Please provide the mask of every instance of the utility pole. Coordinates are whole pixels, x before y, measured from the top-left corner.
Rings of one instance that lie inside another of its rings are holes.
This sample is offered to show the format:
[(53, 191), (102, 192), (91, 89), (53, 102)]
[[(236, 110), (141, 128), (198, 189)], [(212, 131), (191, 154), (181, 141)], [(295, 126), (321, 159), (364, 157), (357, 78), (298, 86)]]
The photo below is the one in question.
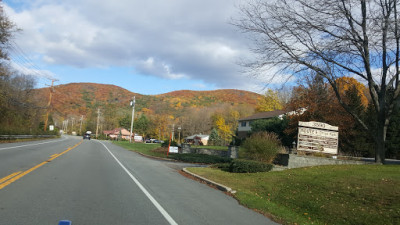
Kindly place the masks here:
[(48, 104), (47, 105), (46, 116), (45, 120), (44, 131), (47, 131), (48, 118), (49, 114), (50, 108), (52, 97), (52, 93), (54, 92), (54, 88), (53, 86), (55, 81), (58, 81), (55, 79), (50, 80), (52, 81), (50, 89), (49, 98)]
[(175, 124), (173, 124), (172, 127), (172, 141), (174, 141), (174, 134)]
[(82, 135), (82, 131), (81, 133), (82, 128), (83, 116), (84, 115), (81, 115), (80, 122), (80, 127), (79, 134)]
[(130, 101), (130, 105), (132, 108), (132, 117), (131, 121), (130, 136), (130, 143), (132, 143), (133, 125), (134, 118), (135, 104), (135, 96), (134, 96), (132, 101)]
[(98, 131), (99, 127), (100, 115), (100, 109), (99, 107), (97, 112), (98, 116), (97, 118), (96, 133), (96, 140), (98, 137)]
[(178, 138), (178, 143), (181, 144), (181, 126), (178, 126), (179, 135)]

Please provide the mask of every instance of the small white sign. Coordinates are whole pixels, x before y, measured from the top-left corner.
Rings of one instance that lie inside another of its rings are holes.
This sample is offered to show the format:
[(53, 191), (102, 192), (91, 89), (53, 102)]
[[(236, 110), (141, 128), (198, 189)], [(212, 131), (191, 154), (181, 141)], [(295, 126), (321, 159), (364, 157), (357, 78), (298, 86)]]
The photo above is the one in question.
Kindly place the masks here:
[(141, 136), (134, 136), (134, 141), (137, 142), (143, 142), (143, 137)]
[(49, 131), (53, 131), (54, 129), (54, 125), (50, 125), (49, 127)]
[(169, 153), (178, 153), (178, 147), (174, 146), (170, 146), (169, 149)]

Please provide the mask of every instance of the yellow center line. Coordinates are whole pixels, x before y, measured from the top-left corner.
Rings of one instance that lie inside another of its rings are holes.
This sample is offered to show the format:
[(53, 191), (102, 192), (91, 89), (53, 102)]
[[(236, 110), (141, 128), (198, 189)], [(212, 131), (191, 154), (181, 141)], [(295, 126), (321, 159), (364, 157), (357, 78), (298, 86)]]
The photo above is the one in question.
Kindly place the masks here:
[(0, 179), (0, 184), (8, 180), (8, 179), (12, 179), (10, 178), (14, 177), (22, 172), (23, 171), (18, 171), (20, 172), (16, 172), (9, 175), (5, 177)]
[(59, 154), (55, 153), (57, 154), (53, 154), (51, 157), (51, 158), (57, 156)]
[(0, 182), (0, 190), (19, 179), (33, 171), (47, 163), (62, 155), (75, 148), (83, 142), (83, 140), (71, 147), (61, 153), (52, 155), (49, 160), (47, 160), (25, 171), (21, 173), (21, 172), (14, 173), (6, 177), (2, 178), (2, 181), (4, 178), (4, 181)]

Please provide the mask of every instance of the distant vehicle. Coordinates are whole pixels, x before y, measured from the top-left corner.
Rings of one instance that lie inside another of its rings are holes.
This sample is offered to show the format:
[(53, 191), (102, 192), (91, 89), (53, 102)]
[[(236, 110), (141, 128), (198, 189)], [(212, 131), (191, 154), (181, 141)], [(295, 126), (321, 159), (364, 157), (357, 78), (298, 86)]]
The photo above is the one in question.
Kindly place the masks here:
[(147, 139), (146, 138), (145, 143), (152, 143), (151, 139)]
[(83, 139), (87, 139), (90, 140), (91, 138), (91, 131), (90, 133), (86, 132), (83, 136)]
[(158, 140), (156, 139), (152, 142), (155, 143), (164, 143), (164, 141)]

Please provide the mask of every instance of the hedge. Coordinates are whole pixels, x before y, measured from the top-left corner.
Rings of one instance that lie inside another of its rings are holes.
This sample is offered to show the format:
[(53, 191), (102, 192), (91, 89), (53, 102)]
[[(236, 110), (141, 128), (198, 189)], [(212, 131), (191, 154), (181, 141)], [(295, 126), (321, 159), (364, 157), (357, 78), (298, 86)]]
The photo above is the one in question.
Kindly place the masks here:
[(270, 171), (273, 167), (273, 165), (257, 161), (246, 160), (242, 159), (236, 159), (232, 161), (229, 166), (229, 172), (236, 173), (251, 173), (262, 172), (266, 172)]
[(170, 154), (169, 157), (170, 158), (181, 161), (195, 163), (215, 164), (218, 163), (229, 163), (233, 160), (231, 159), (218, 156), (201, 154)]

